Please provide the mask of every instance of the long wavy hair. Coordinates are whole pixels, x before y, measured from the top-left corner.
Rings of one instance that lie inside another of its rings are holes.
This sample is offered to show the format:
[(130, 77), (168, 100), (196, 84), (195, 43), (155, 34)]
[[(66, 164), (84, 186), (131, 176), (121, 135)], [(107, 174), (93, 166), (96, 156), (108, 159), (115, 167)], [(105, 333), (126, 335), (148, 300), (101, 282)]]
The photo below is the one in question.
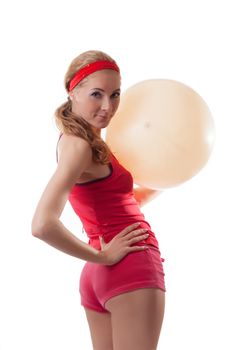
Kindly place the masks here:
[[(76, 114), (72, 112), (72, 102), (68, 96), (68, 101), (64, 102), (61, 106), (56, 109), (55, 114), (55, 121), (56, 125), (60, 131), (65, 134), (69, 134), (77, 136), (82, 138), (86, 140), (90, 145), (92, 149), (93, 161), (104, 165), (109, 163), (110, 150), (108, 146), (104, 141), (95, 131), (92, 127), (91, 124)], [(68, 94), (69, 84), (76, 72), (86, 65), (95, 61), (102, 60), (107, 60), (111, 62), (115, 62), (110, 56), (105, 53), (101, 51), (94, 50), (90, 50), (82, 53), (74, 59), (72, 61), (65, 75), (64, 82), (65, 88)], [(84, 78), (76, 87), (80, 87), (86, 82), (87, 78)]]

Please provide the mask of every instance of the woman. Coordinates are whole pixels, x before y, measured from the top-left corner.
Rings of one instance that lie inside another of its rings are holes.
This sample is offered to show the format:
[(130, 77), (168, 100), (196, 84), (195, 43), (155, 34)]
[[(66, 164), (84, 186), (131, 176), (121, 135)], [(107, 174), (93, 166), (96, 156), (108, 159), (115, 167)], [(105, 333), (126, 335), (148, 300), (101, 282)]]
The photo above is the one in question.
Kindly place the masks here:
[[(119, 67), (110, 56), (100, 51), (93, 50), (82, 53), (72, 61), (65, 76), (65, 85), (68, 95), (68, 101), (60, 106), (55, 112), (56, 122), (61, 132), (57, 148), (57, 169), (47, 185), (37, 206), (32, 222), (32, 234), (65, 253), (86, 261), (80, 277), (80, 287), (81, 303), (84, 307), (90, 330), (94, 350), (151, 350), (156, 349), (163, 320), (165, 304), (165, 296), (164, 273), (157, 240), (139, 207), (155, 197), (159, 192), (143, 188), (133, 188), (133, 179), (130, 173), (122, 166), (101, 137), (101, 129), (106, 128), (113, 117), (119, 105), (121, 80)], [(68, 198), (76, 214), (80, 217), (89, 240), (88, 244), (80, 240), (63, 226), (59, 219)]]

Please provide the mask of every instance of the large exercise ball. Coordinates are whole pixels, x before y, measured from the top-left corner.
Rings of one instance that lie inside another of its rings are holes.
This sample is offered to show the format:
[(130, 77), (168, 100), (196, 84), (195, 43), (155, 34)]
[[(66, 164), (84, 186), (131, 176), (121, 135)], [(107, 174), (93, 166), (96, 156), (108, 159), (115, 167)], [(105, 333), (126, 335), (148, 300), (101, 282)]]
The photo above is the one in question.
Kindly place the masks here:
[(210, 156), (213, 146), (215, 135), (214, 122), (210, 110), (201, 96), (191, 88), (180, 82), (166, 79), (152, 79), (139, 82), (126, 90), (122, 95), (118, 109), (106, 131), (106, 142), (122, 165), (131, 172), (136, 184), (155, 189), (165, 189), (176, 186), (188, 180), (199, 172), (207, 162)]

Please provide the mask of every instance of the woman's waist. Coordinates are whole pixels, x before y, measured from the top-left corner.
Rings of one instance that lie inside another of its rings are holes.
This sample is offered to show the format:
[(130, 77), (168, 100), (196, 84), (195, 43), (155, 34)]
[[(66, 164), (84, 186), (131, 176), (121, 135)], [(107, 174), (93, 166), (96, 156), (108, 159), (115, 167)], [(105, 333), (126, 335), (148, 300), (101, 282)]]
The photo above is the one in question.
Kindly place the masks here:
[[(114, 233), (102, 234), (100, 234), (95, 236), (91, 236), (91, 238), (88, 234), (89, 242), (88, 244), (94, 247), (94, 248), (101, 249), (99, 237), (103, 237), (105, 243), (108, 243), (116, 236), (122, 231), (118, 231)], [(145, 239), (144, 239), (132, 244), (132, 246), (137, 245), (142, 246), (140, 245), (145, 245), (149, 244), (154, 246), (158, 248), (159, 247), (158, 242), (155, 236), (154, 232), (149, 229), (148, 229), (147, 233), (150, 235)], [(140, 228), (147, 228), (146, 226), (142, 226), (141, 224)], [(142, 234), (138, 235), (139, 236)]]
[(144, 217), (136, 217), (122, 220), (116, 220), (102, 221), (98, 220), (98, 223), (94, 224), (85, 220), (82, 220), (84, 230), (89, 238), (94, 238), (97, 236), (105, 236), (105, 237), (114, 235), (121, 232), (129, 226), (132, 225), (137, 222), (140, 222), (140, 227), (139, 225), (137, 229), (145, 228), (151, 231), (151, 227), (147, 221), (145, 221)]

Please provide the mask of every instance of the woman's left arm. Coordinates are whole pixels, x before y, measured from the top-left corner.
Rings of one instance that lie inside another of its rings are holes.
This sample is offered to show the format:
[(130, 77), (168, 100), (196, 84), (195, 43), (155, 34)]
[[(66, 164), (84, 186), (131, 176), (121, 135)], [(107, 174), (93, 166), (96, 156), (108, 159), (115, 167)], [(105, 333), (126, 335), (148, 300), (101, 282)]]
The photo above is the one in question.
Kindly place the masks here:
[(163, 191), (151, 189), (150, 188), (142, 187), (141, 186), (133, 189), (134, 196), (140, 207), (141, 207), (146, 204), (150, 201), (152, 200), (162, 193)]

